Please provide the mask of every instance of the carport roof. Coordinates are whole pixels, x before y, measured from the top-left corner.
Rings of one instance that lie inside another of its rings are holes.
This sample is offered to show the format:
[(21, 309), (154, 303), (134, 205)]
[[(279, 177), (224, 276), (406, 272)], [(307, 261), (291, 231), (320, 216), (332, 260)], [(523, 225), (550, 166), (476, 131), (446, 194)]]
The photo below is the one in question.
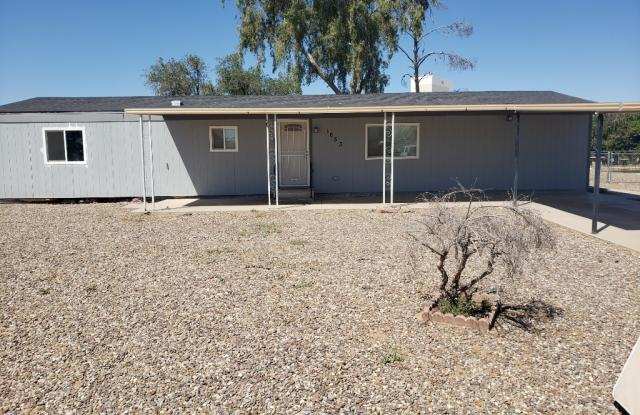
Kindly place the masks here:
[[(351, 113), (433, 111), (509, 111), (601, 112), (640, 111), (640, 103), (597, 103), (552, 91), (469, 91), (465, 92), (393, 93), (350, 95), (299, 95), (277, 96), (186, 96), (174, 97), (152, 96), (108, 97), (42, 97), (29, 99), (0, 106), (0, 113), (81, 112), (124, 112), (130, 114), (166, 115), (175, 114), (263, 114), (267, 113), (286, 114)], [(171, 106), (173, 100), (180, 100), (181, 106)]]

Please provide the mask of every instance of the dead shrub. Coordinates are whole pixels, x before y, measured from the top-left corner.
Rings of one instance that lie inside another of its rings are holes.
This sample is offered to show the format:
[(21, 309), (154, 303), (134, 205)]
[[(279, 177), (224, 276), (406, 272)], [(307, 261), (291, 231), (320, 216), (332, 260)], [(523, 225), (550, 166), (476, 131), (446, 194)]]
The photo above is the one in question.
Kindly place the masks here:
[[(524, 266), (535, 258), (542, 251), (554, 249), (554, 239), (550, 228), (535, 212), (507, 205), (498, 206), (488, 204), (482, 190), (460, 188), (443, 194), (428, 194), (424, 196), (425, 201), (430, 203), (408, 233), (411, 240), (426, 253), (422, 258), (435, 262), (439, 282), (436, 296), (432, 306), (442, 305), (455, 310), (462, 310), (466, 314), (473, 314), (474, 310), (467, 309), (472, 302), (472, 296), (489, 283), (499, 287), (498, 293), (505, 293), (522, 275)], [(415, 263), (418, 272), (425, 272)], [(464, 199), (465, 204), (453, 203)]]

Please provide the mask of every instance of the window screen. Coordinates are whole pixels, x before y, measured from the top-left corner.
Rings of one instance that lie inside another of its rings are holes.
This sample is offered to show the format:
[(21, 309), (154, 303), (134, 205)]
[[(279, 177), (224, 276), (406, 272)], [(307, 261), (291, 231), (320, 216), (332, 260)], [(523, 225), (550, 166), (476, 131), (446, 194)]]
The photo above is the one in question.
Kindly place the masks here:
[(367, 158), (371, 158), (382, 157), (383, 147), (383, 126), (367, 126)]
[(229, 129), (225, 128), (224, 130), (225, 149), (235, 149), (236, 147), (236, 133), (235, 129)]
[(210, 151), (237, 151), (237, 127), (210, 127)]
[[(419, 137), (418, 136), (418, 126), (413, 124), (402, 124), (396, 123), (395, 128), (395, 158), (417, 158), (418, 155), (417, 150)], [(383, 150), (383, 125), (367, 125), (367, 147), (366, 158), (381, 158)], [(390, 157), (391, 151), (391, 126), (388, 124), (386, 133), (387, 149), (387, 157)]]
[(212, 129), (212, 149), (224, 149), (224, 140), (223, 129)]
[(65, 131), (66, 139), (67, 161), (84, 161), (84, 153), (82, 131), (76, 130)]
[(47, 161), (66, 161), (65, 154), (64, 131), (46, 131), (45, 134), (46, 139)]

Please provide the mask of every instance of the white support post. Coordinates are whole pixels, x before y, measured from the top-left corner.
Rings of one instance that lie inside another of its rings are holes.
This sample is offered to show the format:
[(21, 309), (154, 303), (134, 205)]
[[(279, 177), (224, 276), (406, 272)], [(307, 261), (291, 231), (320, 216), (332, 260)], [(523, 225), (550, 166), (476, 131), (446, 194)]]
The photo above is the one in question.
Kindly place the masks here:
[(395, 148), (395, 113), (392, 113), (391, 138), (391, 163), (390, 167), (391, 171), (390, 176), (390, 201), (392, 205), (394, 202), (394, 170)]
[(387, 115), (384, 111), (383, 126), (383, 138), (382, 161), (382, 203), (385, 204), (386, 202), (386, 137), (387, 119)]
[(139, 116), (140, 138), (141, 161), (142, 177), (142, 190), (143, 208), (145, 212), (147, 211), (146, 200), (146, 183), (145, 164), (144, 149), (144, 145), (143, 124), (142, 115)]
[(149, 137), (150, 159), (150, 167), (151, 171), (150, 175), (151, 183), (151, 202), (152, 206), (151, 211), (155, 210), (155, 200), (154, 177), (154, 167), (153, 148), (152, 131), (152, 127), (151, 114), (148, 117), (148, 131)]
[(603, 129), (604, 117), (603, 113), (598, 113), (597, 118), (596, 141), (596, 154), (594, 178), (593, 196), (592, 200), (593, 206), (591, 234), (596, 234), (598, 231), (597, 227), (599, 215), (599, 203), (600, 185), (601, 163), (602, 151)]
[(271, 206), (271, 181), (270, 158), (270, 142), (269, 123), (269, 119), (268, 114), (265, 114), (266, 120), (266, 146), (267, 164), (266, 162), (267, 168), (267, 177), (268, 205)]
[(279, 146), (278, 139), (278, 131), (277, 116), (278, 115), (274, 114), (274, 136), (275, 142), (274, 146), (275, 156), (275, 192), (276, 206), (279, 206), (279, 169), (278, 150)]
[(516, 131), (514, 137), (514, 171), (513, 194), (513, 200), (512, 202), (514, 207), (517, 207), (518, 193), (519, 167), (520, 145), (520, 113), (516, 113), (515, 115)]

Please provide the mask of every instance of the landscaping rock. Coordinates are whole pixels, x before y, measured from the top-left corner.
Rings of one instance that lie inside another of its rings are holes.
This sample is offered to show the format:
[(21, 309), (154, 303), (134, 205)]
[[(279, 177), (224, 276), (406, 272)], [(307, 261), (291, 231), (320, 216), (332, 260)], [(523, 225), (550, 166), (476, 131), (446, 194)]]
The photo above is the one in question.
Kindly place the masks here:
[[(555, 226), (559, 252), (545, 255), (514, 288), (513, 301), (541, 300), (565, 310), (561, 317), (536, 321), (536, 332), (526, 332), (500, 321), (490, 333), (439, 324), (423, 324), (412, 317), (425, 306), (424, 294), (432, 291), (437, 280), (418, 276), (409, 260), (415, 249), (405, 236), (407, 221), (418, 218), (421, 212), (396, 214), (362, 210), (245, 212), (183, 215), (164, 213), (140, 215), (127, 212), (120, 204), (0, 204), (0, 411), (13, 413), (34, 412), (62, 413), (185, 412), (242, 413), (615, 413), (610, 397), (613, 384), (640, 332), (640, 258), (629, 250)], [(426, 275), (436, 275), (436, 270), (427, 266)]]

